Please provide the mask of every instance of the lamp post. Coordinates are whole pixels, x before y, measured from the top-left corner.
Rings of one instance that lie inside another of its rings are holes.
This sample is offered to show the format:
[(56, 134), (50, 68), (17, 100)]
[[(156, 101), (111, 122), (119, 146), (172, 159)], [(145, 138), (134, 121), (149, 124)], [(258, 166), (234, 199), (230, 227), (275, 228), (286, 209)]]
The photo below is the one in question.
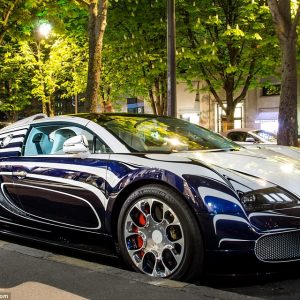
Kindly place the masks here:
[(168, 0), (167, 7), (167, 37), (168, 35), (167, 44), (167, 59), (168, 63), (167, 82), (167, 116), (177, 117), (176, 88), (176, 35), (175, 12), (175, 0)]

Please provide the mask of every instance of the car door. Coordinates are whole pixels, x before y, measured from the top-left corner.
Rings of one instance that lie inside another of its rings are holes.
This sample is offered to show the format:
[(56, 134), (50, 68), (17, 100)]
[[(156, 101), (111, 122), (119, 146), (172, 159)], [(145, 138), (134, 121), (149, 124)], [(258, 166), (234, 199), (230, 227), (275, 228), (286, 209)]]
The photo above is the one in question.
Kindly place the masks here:
[[(18, 209), (23, 213), (23, 217), (40, 227), (52, 225), (58, 228), (64, 228), (83, 231), (103, 232), (104, 214), (107, 201), (105, 194), (105, 187), (107, 168), (109, 157), (109, 148), (94, 134), (78, 124), (67, 123), (53, 124), (41, 123), (30, 128), (21, 156), (10, 160), (12, 172), (14, 192), (19, 202)], [(75, 135), (86, 135), (89, 145), (90, 155), (82, 156), (63, 153), (63, 145), (65, 141)], [(93, 158), (93, 153), (97, 153), (97, 158)]]

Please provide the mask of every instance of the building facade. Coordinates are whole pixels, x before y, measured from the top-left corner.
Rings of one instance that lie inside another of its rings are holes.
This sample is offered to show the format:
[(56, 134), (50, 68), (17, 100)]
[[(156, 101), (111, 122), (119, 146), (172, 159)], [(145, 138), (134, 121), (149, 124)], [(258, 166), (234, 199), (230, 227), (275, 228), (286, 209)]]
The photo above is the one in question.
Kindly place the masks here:
[[(234, 128), (246, 128), (263, 129), (270, 132), (277, 133), (278, 125), (278, 119), (280, 96), (280, 83), (274, 82), (275, 83), (266, 88), (258, 88), (249, 90), (244, 100), (236, 106), (234, 117)], [(210, 129), (217, 132), (223, 131), (221, 125), (222, 117), (224, 114), (218, 104), (210, 93), (201, 91), (202, 85), (197, 82), (193, 82), (193, 89), (189, 88), (185, 82), (178, 82), (177, 87), (177, 116)], [(298, 101), (298, 125), (300, 120), (300, 101)], [(298, 96), (300, 93), (300, 88), (298, 83)]]

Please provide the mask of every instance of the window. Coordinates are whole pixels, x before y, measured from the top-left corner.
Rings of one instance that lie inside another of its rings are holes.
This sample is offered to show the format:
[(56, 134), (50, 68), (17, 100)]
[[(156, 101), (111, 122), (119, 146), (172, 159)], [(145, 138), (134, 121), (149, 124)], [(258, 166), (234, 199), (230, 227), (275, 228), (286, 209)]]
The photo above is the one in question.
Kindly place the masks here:
[(111, 152), (110, 148), (98, 137), (93, 134), (87, 130), (78, 126), (63, 124), (65, 125), (43, 125), (32, 128), (29, 134), (24, 147), (23, 152), (23, 156), (45, 155), (58, 154), (64, 154), (63, 149), (63, 145), (65, 141), (74, 136), (79, 135), (85, 135), (88, 141), (89, 147), (89, 151), (92, 153), (107, 153)]
[(263, 87), (262, 92), (262, 96), (269, 96), (280, 95), (281, 89), (281, 85), (279, 84), (274, 84), (272, 85), (268, 85), (270, 86)]

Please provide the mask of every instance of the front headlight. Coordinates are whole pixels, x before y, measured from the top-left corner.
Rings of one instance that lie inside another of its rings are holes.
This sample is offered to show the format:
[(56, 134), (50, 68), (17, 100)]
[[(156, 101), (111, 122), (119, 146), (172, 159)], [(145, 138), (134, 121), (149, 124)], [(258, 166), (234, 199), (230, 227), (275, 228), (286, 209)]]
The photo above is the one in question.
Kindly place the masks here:
[(296, 197), (285, 191), (277, 187), (268, 188), (249, 192), (241, 195), (241, 201), (243, 204), (246, 211), (255, 211), (272, 210), (276, 209), (293, 207), (299, 203), (299, 201)]

